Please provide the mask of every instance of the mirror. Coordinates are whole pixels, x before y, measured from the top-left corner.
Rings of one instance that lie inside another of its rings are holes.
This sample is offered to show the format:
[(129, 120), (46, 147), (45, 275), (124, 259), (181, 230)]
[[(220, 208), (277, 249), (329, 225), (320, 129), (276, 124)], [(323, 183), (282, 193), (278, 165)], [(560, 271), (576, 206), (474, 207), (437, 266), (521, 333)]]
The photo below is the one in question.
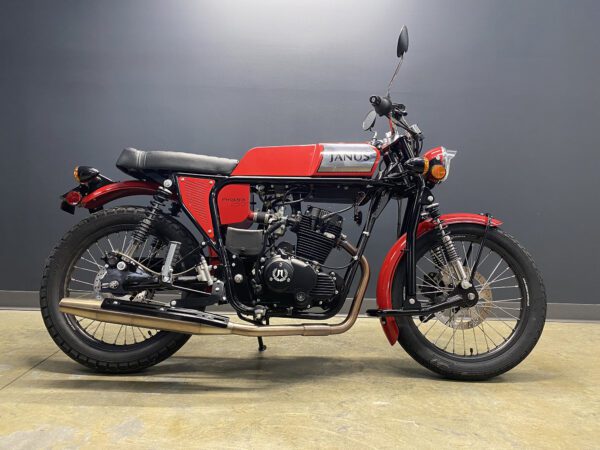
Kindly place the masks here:
[(363, 121), (362, 127), (364, 131), (370, 131), (373, 127), (375, 125), (376, 119), (377, 116), (375, 111), (371, 110), (366, 116), (364, 120)]
[(408, 49), (409, 44), (408, 31), (406, 26), (403, 26), (400, 33), (398, 40), (397, 47), (397, 57), (400, 58), (404, 55)]

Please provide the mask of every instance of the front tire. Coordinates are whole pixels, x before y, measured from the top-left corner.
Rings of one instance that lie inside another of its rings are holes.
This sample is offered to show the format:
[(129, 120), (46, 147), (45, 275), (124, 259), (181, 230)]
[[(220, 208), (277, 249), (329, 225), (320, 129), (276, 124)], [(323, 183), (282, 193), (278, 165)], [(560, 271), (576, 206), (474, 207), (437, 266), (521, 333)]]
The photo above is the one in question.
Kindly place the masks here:
[[(474, 283), (480, 294), (479, 303), (471, 308), (443, 311), (424, 321), (417, 317), (396, 317), (399, 333), (398, 341), (407, 353), (423, 366), (447, 378), (472, 381), (488, 379), (504, 373), (519, 364), (532, 350), (541, 336), (546, 316), (546, 293), (541, 276), (528, 252), (512, 237), (498, 228), (489, 228), (482, 254), (483, 264), (478, 267)], [(440, 245), (436, 233), (430, 232), (417, 241), (416, 252), (418, 287), (417, 299), (422, 305), (437, 301), (435, 296), (449, 292), (452, 281), (435, 265), (430, 251)], [(485, 228), (475, 224), (455, 224), (448, 227), (462, 261), (468, 260), (466, 271), (470, 274)], [(405, 260), (397, 268), (392, 289), (393, 308), (401, 308), (404, 289)], [(423, 270), (423, 262), (431, 268)], [(488, 259), (483, 261), (487, 253)]]
[[(124, 247), (128, 233), (134, 230), (145, 216), (145, 209), (138, 207), (119, 207), (96, 212), (73, 227), (55, 248), (47, 260), (40, 291), (40, 303), (43, 320), (51, 337), (65, 354), (79, 363), (98, 372), (111, 373), (125, 373), (136, 372), (158, 363), (171, 356), (187, 342), (189, 335), (164, 331), (140, 329), (123, 332), (119, 326), (102, 322), (96, 329), (97, 333), (91, 333), (96, 325), (88, 319), (81, 319), (59, 311), (59, 301), (66, 296), (89, 298), (94, 295), (93, 280), (99, 277), (93, 273), (102, 270), (102, 262), (97, 256), (106, 247), (121, 246), (121, 242), (115, 242), (114, 234), (122, 236)], [(196, 240), (181, 224), (171, 217), (161, 215), (154, 222), (150, 235), (163, 242), (178, 241), (182, 243), (180, 254), (184, 255), (198, 246)], [(107, 326), (117, 327), (119, 333), (104, 333)], [(78, 263), (81, 274), (73, 275)], [(87, 272), (90, 278), (83, 278)], [(108, 236), (108, 244), (104, 239)]]

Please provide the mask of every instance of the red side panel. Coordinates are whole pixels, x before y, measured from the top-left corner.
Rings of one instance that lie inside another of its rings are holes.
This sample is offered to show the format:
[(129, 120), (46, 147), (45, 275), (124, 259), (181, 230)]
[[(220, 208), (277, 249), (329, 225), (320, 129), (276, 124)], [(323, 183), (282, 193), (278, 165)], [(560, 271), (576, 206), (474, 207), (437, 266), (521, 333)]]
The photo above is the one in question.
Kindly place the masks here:
[(153, 195), (157, 192), (158, 184), (152, 182), (138, 181), (131, 180), (131, 181), (118, 182), (109, 184), (98, 189), (84, 197), (80, 202), (79, 206), (91, 209), (97, 208), (109, 202), (123, 197), (139, 195)]
[(250, 150), (246, 153), (232, 173), (233, 176), (279, 176), (302, 177), (309, 177), (314, 171), (314, 162), (317, 151), (317, 145), (302, 145), (296, 146), (257, 147)]
[(212, 179), (179, 176), (178, 179), (179, 190), (182, 202), (185, 207), (208, 236), (212, 239), (214, 236), (213, 223), (209, 205), (211, 191), (215, 183)]
[(217, 200), (218, 204), (219, 214), (221, 224), (224, 225), (244, 222), (247, 218), (250, 212), (249, 199), (250, 201), (250, 186), (247, 184), (230, 184), (225, 186), (219, 191)]
[[(377, 303), (379, 309), (392, 309), (392, 283), (396, 269), (403, 256), (406, 245), (406, 235), (402, 235), (391, 248), (385, 258), (379, 274), (376, 293)], [(463, 213), (454, 213), (450, 214), (442, 215), (441, 218), (446, 224), (465, 223), (479, 224), (485, 226), (487, 222), (487, 217), (479, 214)], [(398, 336), (398, 330), (396, 322), (394, 318), (386, 318), (381, 321), (384, 332), (390, 343), (393, 345), (397, 342)], [(433, 224), (429, 219), (420, 223), (417, 230), (417, 236), (420, 237), (434, 228)], [(497, 227), (503, 223), (500, 220), (492, 219), (492, 226)]]

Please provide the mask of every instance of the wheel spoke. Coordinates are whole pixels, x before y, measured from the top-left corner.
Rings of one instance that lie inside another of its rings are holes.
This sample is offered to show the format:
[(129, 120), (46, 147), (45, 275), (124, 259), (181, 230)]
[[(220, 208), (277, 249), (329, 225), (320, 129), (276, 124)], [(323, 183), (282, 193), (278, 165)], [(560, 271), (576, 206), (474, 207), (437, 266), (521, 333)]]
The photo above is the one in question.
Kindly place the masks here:
[[(125, 251), (131, 236), (131, 228), (112, 231), (89, 244), (69, 266), (69, 271), (65, 277), (64, 296), (73, 296), (79, 298), (95, 298), (100, 294), (98, 279), (105, 270), (105, 258), (108, 252), (104, 249), (110, 247), (111, 251)], [(66, 314), (64, 315), (79, 332), (88, 336), (89, 338), (109, 346), (130, 347), (141, 343), (156, 336), (160, 331), (130, 326), (114, 324)], [(145, 251), (147, 242), (151, 240), (154, 244), (149, 254), (145, 255), (146, 260), (151, 260), (160, 252), (164, 241), (151, 234), (144, 242), (143, 252)], [(143, 253), (138, 256), (138, 260), (142, 259)], [(74, 290), (73, 285), (80, 288)]]

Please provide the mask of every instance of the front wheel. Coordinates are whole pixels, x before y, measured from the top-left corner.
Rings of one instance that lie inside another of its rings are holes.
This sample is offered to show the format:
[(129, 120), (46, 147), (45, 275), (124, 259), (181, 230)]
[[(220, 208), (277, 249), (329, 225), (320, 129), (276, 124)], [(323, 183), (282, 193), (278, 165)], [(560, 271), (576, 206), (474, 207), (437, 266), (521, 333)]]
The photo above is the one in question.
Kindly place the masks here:
[[(474, 284), (479, 294), (479, 301), (475, 306), (448, 309), (428, 316), (412, 317), (400, 317), (396, 319), (399, 330), (399, 344), (421, 365), (448, 378), (460, 380), (483, 380), (502, 374), (519, 364), (534, 348), (543, 330), (546, 312), (546, 296), (542, 279), (530, 255), (514, 238), (497, 228), (490, 228), (481, 252), (481, 259), (474, 278)], [(423, 307), (444, 301), (457, 283), (445, 260), (439, 260), (439, 237), (433, 231), (419, 239), (416, 246), (417, 276), (417, 299)], [(471, 272), (480, 248), (485, 228), (475, 224), (452, 224), (448, 228), (467, 274)], [(393, 308), (401, 308), (405, 282), (405, 261), (398, 265), (392, 289)]]

